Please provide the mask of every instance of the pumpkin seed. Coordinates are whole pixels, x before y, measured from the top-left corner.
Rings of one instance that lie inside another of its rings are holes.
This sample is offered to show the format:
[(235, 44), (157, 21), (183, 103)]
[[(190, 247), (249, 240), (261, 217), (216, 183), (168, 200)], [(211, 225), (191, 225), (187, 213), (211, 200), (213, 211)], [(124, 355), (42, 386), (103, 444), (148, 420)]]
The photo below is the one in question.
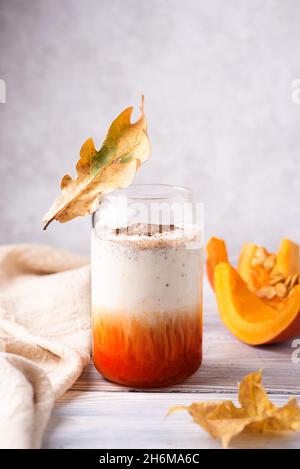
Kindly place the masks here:
[(261, 287), (256, 293), (258, 297), (262, 298), (271, 299), (275, 297), (276, 295), (276, 291), (274, 287), (272, 286), (263, 286), (265, 287)]
[(288, 291), (288, 290), (285, 284), (281, 282), (275, 285), (276, 296), (282, 299), (285, 297)]
[(258, 247), (255, 252), (255, 257), (260, 258), (261, 258), (265, 259), (266, 257), (265, 249), (261, 247)]
[(284, 277), (274, 277), (276, 278), (271, 278), (269, 282), (269, 285), (273, 286), (277, 284), (277, 283), (284, 282)]
[(263, 265), (263, 267), (268, 270), (270, 270), (274, 268), (275, 264), (275, 260), (276, 260), (274, 255), (270, 255), (264, 260)]
[(287, 277), (285, 281), (285, 285), (289, 288), (292, 278), (292, 275), (291, 275)]
[(255, 267), (262, 264), (263, 263), (263, 259), (258, 259), (260, 258), (253, 257), (251, 260), (251, 266), (254, 267)]
[(294, 274), (296, 275), (293, 275), (290, 282), (289, 287), (291, 289), (298, 283), (299, 279), (299, 278), (298, 274)]

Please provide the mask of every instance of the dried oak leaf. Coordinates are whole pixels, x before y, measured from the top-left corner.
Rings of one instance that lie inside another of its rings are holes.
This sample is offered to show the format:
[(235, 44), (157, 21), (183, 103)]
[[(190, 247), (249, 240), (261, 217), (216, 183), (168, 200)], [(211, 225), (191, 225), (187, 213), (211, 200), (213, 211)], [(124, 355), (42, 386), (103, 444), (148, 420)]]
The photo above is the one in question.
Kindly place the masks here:
[(147, 132), (147, 125), (143, 107), (143, 96), (140, 108), (141, 114), (137, 122), (131, 123), (132, 107), (125, 109), (112, 123), (101, 147), (97, 152), (92, 138), (88, 139), (83, 145), (80, 152), (80, 158), (76, 166), (77, 177), (73, 179), (68, 175), (64, 176), (61, 182), (61, 195), (56, 199), (43, 219), (45, 229), (55, 219), (63, 223), (68, 221), (78, 216), (82, 216), (93, 213), (98, 206), (103, 195), (116, 189), (127, 187), (132, 181), (137, 170), (150, 156), (150, 144)]
[(300, 429), (300, 409), (295, 398), (290, 398), (286, 405), (280, 408), (276, 407), (269, 399), (261, 382), (261, 371), (246, 375), (239, 385), (239, 393), (238, 397), (241, 407), (236, 407), (232, 401), (208, 402), (203, 402), (193, 403), (189, 406), (179, 406), (173, 407), (169, 410), (168, 415), (178, 410), (187, 410), (193, 418), (193, 420), (203, 428), (214, 438), (220, 438), (223, 447), (227, 447), (233, 437), (244, 431), (258, 432), (263, 433), (271, 432), (294, 431)]

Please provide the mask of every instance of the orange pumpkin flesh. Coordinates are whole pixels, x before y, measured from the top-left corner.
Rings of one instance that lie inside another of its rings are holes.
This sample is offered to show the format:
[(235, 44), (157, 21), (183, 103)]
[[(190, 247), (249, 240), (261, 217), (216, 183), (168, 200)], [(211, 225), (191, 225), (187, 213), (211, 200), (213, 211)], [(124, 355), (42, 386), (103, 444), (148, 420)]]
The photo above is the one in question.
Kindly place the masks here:
[[(282, 300), (278, 298), (269, 300), (259, 298), (255, 293), (256, 289), (268, 283), (270, 274), (260, 266), (251, 266), (251, 260), (258, 246), (248, 243), (243, 247), (238, 266), (238, 271), (229, 264), (228, 260), (222, 261), (221, 257), (226, 253), (226, 247), (224, 241), (213, 238), (209, 243), (207, 264), (213, 271), (213, 282), (221, 318), (230, 331), (239, 339), (247, 344), (258, 345), (279, 342), (290, 339), (300, 334), (300, 285), (295, 286), (287, 298)], [(288, 240), (283, 240), (276, 256), (275, 269), (286, 276), (295, 274), (299, 272), (299, 246)], [(210, 260), (209, 257), (215, 248), (214, 254)], [(212, 276), (212, 273), (208, 271), (208, 275)]]
[(277, 254), (276, 259), (275, 270), (280, 272), (286, 276), (296, 274), (300, 272), (300, 250), (298, 245), (287, 239), (283, 239)]

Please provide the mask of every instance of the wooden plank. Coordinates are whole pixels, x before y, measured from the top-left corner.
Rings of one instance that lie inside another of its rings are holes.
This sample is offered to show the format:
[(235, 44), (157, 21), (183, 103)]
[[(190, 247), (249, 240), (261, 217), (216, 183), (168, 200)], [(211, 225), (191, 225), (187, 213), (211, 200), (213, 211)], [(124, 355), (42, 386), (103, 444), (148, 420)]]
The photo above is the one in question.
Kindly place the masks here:
[[(219, 448), (221, 445), (194, 423), (187, 412), (178, 412), (165, 419), (166, 412), (171, 406), (190, 403), (199, 400), (215, 400), (233, 398), (230, 394), (190, 393), (183, 394), (149, 393), (137, 393), (87, 392), (69, 391), (57, 402), (44, 437), (44, 448), (51, 448), (149, 448)], [(235, 448), (300, 448), (300, 432), (281, 436), (244, 434), (234, 439), (231, 446)], [(278, 405), (283, 405), (288, 398), (272, 394), (270, 398)]]

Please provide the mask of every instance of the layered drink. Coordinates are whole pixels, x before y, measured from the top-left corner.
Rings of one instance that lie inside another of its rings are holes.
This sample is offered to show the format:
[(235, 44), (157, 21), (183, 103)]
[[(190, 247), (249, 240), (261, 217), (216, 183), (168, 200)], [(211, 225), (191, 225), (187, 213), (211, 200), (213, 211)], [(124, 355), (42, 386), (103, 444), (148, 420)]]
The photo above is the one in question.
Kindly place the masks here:
[(187, 229), (180, 226), (137, 222), (120, 228), (114, 228), (95, 224), (92, 236), (92, 305), (93, 327), (93, 357), (95, 366), (107, 379), (123, 384), (138, 387), (154, 387), (170, 385), (179, 382), (197, 370), (201, 362), (202, 346), (201, 256), (201, 234), (195, 226), (191, 226)]
[[(201, 363), (202, 343), (202, 316), (201, 233), (196, 225), (185, 226), (174, 223), (143, 223), (140, 215), (136, 216), (137, 210), (130, 205), (129, 213), (136, 215), (133, 224), (130, 216), (125, 217), (127, 222), (120, 227), (107, 226), (105, 213), (94, 220), (92, 239), (92, 305), (93, 327), (93, 357), (96, 368), (109, 380), (134, 387), (155, 387), (175, 384), (195, 372)], [(113, 207), (109, 203), (108, 220), (113, 214)]]

